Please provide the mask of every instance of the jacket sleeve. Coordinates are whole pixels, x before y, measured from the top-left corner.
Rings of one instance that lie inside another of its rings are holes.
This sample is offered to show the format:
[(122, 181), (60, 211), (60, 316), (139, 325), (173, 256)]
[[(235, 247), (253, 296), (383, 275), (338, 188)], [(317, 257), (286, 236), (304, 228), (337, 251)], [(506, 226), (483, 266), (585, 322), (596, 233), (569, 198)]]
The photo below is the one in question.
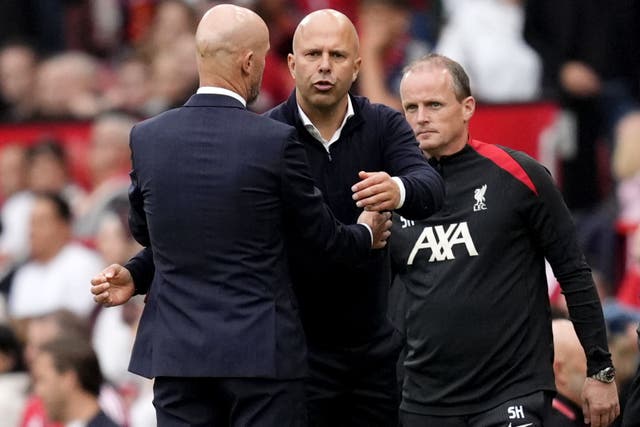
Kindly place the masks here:
[[(130, 174), (131, 180), (131, 184), (129, 190), (129, 200), (130, 204), (129, 219), (129, 224), (132, 235), (145, 248), (130, 260), (125, 266), (130, 272), (134, 281), (136, 294), (144, 294), (148, 292), (154, 273), (154, 268), (152, 251), (150, 247), (150, 239), (144, 207), (144, 202), (135, 166), (135, 157), (132, 153), (132, 160), (133, 167)], [(134, 154), (133, 146), (135, 127), (131, 131), (131, 140), (132, 152)]]
[(572, 217), (559, 191), (547, 170), (532, 159), (521, 157), (519, 161), (532, 179), (538, 194), (532, 197), (532, 202), (524, 205), (522, 211), (530, 225), (532, 235), (542, 249), (545, 257), (550, 264), (566, 299), (570, 317), (587, 358), (587, 374), (592, 375), (611, 364), (611, 356), (608, 350), (606, 327), (601, 305), (589, 266), (579, 246)]
[(371, 246), (371, 234), (365, 226), (359, 224), (345, 225), (338, 221), (324, 202), (320, 190), (315, 186), (310, 173), (305, 150), (302, 144), (295, 140), (293, 128), (291, 134), (283, 146), (282, 189), (282, 196), (286, 222), (289, 230), (293, 230), (314, 249), (321, 251), (327, 255), (330, 260), (359, 262), (369, 254)]
[(381, 114), (388, 116), (380, 123), (384, 123), (383, 158), (385, 169), (390, 175), (399, 177), (403, 182), (406, 192), (404, 204), (397, 212), (407, 219), (423, 219), (438, 211), (444, 202), (444, 183), (440, 175), (427, 161), (419, 147), (412, 130), (402, 115), (396, 111), (389, 108), (382, 111)]
[(155, 266), (153, 262), (153, 254), (151, 248), (144, 248), (126, 263), (124, 267), (128, 269), (134, 281), (135, 291), (136, 294), (145, 294), (149, 291), (155, 271)]

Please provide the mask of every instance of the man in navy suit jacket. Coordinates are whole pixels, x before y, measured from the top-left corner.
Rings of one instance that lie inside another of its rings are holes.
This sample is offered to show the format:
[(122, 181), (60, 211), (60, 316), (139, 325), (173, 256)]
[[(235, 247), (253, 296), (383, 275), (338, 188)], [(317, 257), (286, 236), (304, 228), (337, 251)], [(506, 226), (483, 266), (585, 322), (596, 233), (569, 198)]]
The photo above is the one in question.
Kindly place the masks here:
[[(171, 110), (136, 125), (131, 133), (132, 171), (130, 227), (136, 240), (152, 250), (155, 269), (151, 288), (136, 291), (149, 294), (139, 327), (129, 369), (145, 377), (155, 377), (154, 400), (159, 426), (231, 425), (238, 426), (276, 426), (305, 425), (305, 412), (302, 379), (306, 372), (305, 340), (292, 295), (283, 229), (294, 228), (310, 247), (336, 259), (357, 263), (368, 256), (371, 247), (384, 247), (390, 226), (389, 215), (365, 211), (358, 220), (367, 226), (357, 224), (346, 226), (336, 221), (310, 176), (304, 148), (295, 138), (294, 128), (247, 111), (244, 105), (257, 97), (269, 45), (267, 25), (253, 12), (231, 5), (221, 5), (210, 9), (199, 24), (196, 36), (200, 89), (182, 108)], [(134, 293), (115, 278), (124, 271), (106, 270), (93, 289), (97, 301), (107, 306), (122, 304)]]

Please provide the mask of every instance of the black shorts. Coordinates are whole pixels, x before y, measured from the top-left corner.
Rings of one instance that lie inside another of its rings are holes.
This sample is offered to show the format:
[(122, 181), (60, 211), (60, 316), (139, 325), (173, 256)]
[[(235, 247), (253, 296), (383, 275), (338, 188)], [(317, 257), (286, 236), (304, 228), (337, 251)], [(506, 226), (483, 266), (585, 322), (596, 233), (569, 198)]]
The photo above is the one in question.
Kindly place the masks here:
[(540, 391), (531, 394), (509, 400), (492, 409), (479, 413), (461, 416), (434, 416), (401, 411), (402, 427), (539, 427), (543, 426), (542, 421), (550, 408), (553, 395), (551, 392)]

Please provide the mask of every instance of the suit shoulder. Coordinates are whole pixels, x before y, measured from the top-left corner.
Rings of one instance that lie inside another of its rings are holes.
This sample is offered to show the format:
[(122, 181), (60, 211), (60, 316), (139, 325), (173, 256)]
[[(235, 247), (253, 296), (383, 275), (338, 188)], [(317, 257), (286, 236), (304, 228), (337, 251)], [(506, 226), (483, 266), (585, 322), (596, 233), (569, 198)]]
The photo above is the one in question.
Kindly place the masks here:
[(295, 128), (284, 122), (279, 120), (275, 117), (270, 116), (266, 115), (260, 115), (253, 113), (251, 113), (255, 122), (255, 126), (257, 126), (259, 131), (263, 132), (267, 131), (288, 136), (295, 134)]
[(285, 101), (269, 110), (264, 113), (263, 116), (282, 122), (286, 121), (285, 119), (287, 115), (287, 106)]
[(165, 125), (175, 117), (181, 109), (182, 107), (171, 109), (160, 113), (156, 115), (138, 122), (135, 126), (136, 129), (150, 129)]

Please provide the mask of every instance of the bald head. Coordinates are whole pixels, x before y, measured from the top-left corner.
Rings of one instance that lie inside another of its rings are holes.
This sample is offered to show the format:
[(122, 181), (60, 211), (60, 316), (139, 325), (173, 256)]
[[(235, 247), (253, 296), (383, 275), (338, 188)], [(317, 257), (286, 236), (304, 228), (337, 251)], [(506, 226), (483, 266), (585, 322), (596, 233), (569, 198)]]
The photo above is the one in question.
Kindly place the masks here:
[(343, 14), (329, 8), (310, 13), (299, 24), (294, 34), (293, 43), (293, 53), (288, 55), (288, 66), (296, 85), (296, 97), (298, 104), (308, 116), (317, 121), (320, 115), (328, 117), (335, 116), (336, 121), (341, 121), (346, 111), (348, 102), (348, 92), (358, 75), (361, 62), (358, 38), (354, 24)]
[(554, 372), (556, 379), (556, 385), (558, 392), (564, 395), (579, 405), (581, 405), (581, 394), (583, 385), (586, 378), (586, 357), (574, 329), (572, 322), (565, 319), (555, 319), (552, 324), (554, 347)]
[(269, 34), (265, 22), (254, 12), (248, 9), (228, 4), (222, 4), (209, 9), (200, 21), (196, 33), (196, 46), (200, 86), (218, 86), (233, 90), (249, 100), (257, 80), (258, 89), (264, 67), (264, 61), (269, 45)]
[(293, 49), (294, 55), (300, 48), (302, 43), (310, 37), (319, 33), (327, 35), (339, 34), (345, 44), (355, 56), (359, 51), (359, 40), (356, 29), (347, 16), (333, 9), (323, 9), (311, 13), (304, 17), (297, 27), (293, 39)]

